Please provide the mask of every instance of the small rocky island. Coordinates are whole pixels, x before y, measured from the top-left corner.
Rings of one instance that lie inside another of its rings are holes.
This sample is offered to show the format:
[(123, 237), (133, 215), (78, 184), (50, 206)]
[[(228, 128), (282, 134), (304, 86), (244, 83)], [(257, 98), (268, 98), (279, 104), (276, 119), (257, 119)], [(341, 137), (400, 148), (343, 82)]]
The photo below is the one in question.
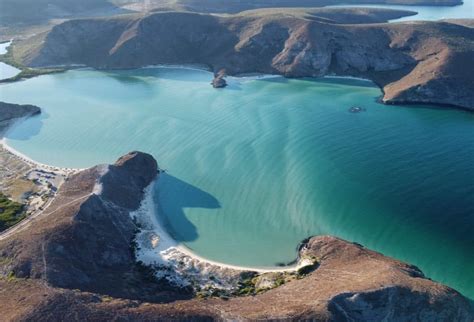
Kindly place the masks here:
[(227, 83), (224, 77), (226, 76), (226, 74), (224, 70), (220, 70), (220, 71), (216, 73), (212, 82), (213, 83), (211, 83), (214, 88), (223, 88), (227, 86)]

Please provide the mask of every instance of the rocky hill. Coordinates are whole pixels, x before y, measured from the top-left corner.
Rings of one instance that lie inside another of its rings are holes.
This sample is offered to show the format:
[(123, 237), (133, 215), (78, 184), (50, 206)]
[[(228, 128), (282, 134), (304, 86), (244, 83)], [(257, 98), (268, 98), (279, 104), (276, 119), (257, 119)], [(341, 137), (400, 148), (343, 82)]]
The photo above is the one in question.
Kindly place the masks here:
[(13, 50), (14, 58), (29, 66), (40, 67), (56, 65), (82, 64), (96, 68), (133, 68), (156, 64), (197, 64), (206, 65), (215, 72), (223, 70), (230, 75), (253, 72), (279, 74), (289, 77), (320, 76), (331, 74), (370, 78), (383, 89), (383, 101), (387, 103), (420, 103), (445, 104), (474, 110), (474, 74), (464, 67), (474, 60), (474, 30), (464, 25), (445, 22), (429, 22), (381, 23), (389, 19), (410, 14), (409, 12), (374, 9), (356, 9), (262, 10), (264, 9), (223, 16), (178, 12), (164, 12), (142, 15), (132, 15), (113, 18), (73, 20), (57, 25), (49, 32), (16, 44)]
[[(131, 244), (137, 229), (128, 212), (138, 209), (142, 199), (143, 190), (157, 176), (157, 163), (151, 156), (140, 153), (131, 153), (117, 160), (115, 165), (102, 165), (81, 172), (68, 178), (52, 203), (41, 216), (32, 220), (29, 225), (14, 234), (13, 238), (6, 236), (0, 236), (0, 259), (10, 258), (0, 270), (5, 277), (10, 272), (14, 272), (15, 277), (41, 279), (50, 285), (57, 287), (78, 289), (97, 292), (114, 296), (132, 298), (150, 298), (155, 300), (166, 295), (166, 285), (158, 285), (152, 282), (144, 283), (148, 276), (142, 272), (140, 267), (136, 266)], [(145, 288), (141, 287), (142, 283), (148, 284)], [(140, 291), (135, 291), (138, 284)]]
[(73, 0), (0, 0), (0, 26), (13, 26), (35, 25), (45, 23), (52, 19), (68, 19), (81, 17), (104, 16), (131, 11), (170, 10), (180, 10), (211, 13), (234, 13), (251, 9), (274, 7), (318, 7), (337, 4), (394, 4), (417, 5), (450, 6), (462, 4), (462, 0), (245, 0), (233, 1), (211, 0), (83, 0), (79, 1)]
[(150, 155), (134, 152), (120, 158), (114, 165), (97, 166), (71, 176), (61, 187), (53, 202), (43, 213), (14, 234), (0, 236), (0, 310), (4, 321), (24, 321), (173, 320), (190, 321), (230, 319), (234, 320), (263, 319), (341, 321), (419, 320), (428, 321), (471, 321), (474, 316), (467, 299), (454, 290), (425, 278), (420, 270), (415, 267), (389, 258), (358, 245), (329, 236), (314, 237), (306, 241), (300, 251), (302, 255), (317, 258), (318, 264), (315, 270), (275, 288), (253, 296), (240, 296), (224, 299), (217, 298), (197, 299), (185, 289), (177, 288), (153, 277), (153, 272), (135, 261), (132, 245), (136, 231), (135, 224), (128, 214), (139, 207), (144, 189), (157, 176), (157, 163)]

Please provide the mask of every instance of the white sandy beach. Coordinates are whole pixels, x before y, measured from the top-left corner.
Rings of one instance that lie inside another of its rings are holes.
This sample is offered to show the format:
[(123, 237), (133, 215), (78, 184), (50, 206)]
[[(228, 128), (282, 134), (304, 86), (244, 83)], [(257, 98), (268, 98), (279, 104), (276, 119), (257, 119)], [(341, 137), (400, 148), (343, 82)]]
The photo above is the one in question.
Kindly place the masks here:
[(3, 138), (0, 138), (0, 144), (5, 150), (19, 158), (33, 167), (44, 169), (57, 172), (58, 173), (66, 175), (80, 171), (84, 170), (86, 169), (66, 168), (58, 167), (45, 164), (39, 162), (34, 160), (20, 152), (8, 145), (5, 137), (1, 137)]
[[(213, 261), (202, 257), (196, 254), (184, 245), (179, 243), (172, 238), (160, 222), (156, 213), (152, 193), (154, 182), (147, 189), (145, 196), (140, 208), (131, 214), (132, 217), (138, 217), (142, 224), (146, 225), (148, 233), (152, 232), (154, 234), (149, 235), (152, 240), (139, 242), (140, 251), (136, 258), (147, 264), (160, 265), (171, 265), (171, 267), (178, 257), (181, 262), (185, 256), (193, 263), (193, 266), (214, 266), (214, 268), (238, 271), (252, 271), (260, 273), (273, 272), (293, 272), (306, 265), (311, 264), (304, 261), (300, 261), (295, 265), (283, 267), (251, 267), (232, 265)], [(33, 167), (46, 170), (53, 171), (59, 174), (66, 175), (86, 169), (67, 168), (63, 168), (47, 165), (34, 160), (22, 153), (9, 146), (5, 138), (0, 138), (0, 144), (5, 150), (19, 158)], [(21, 119), (15, 122), (21, 122)], [(153, 244), (153, 248), (149, 246)]]
[[(230, 269), (238, 271), (252, 271), (261, 273), (272, 272), (293, 272), (298, 270), (298, 269), (311, 263), (301, 260), (295, 265), (283, 267), (251, 267), (232, 265), (210, 260), (197, 255), (184, 245), (179, 243), (172, 238), (160, 222), (155, 209), (152, 194), (155, 182), (146, 189), (145, 197), (139, 209), (130, 215), (138, 218), (140, 222), (146, 226), (146, 230), (155, 233), (149, 237), (156, 240), (148, 243), (140, 245), (139, 259), (148, 264), (169, 264), (170, 254), (177, 251), (183, 255), (187, 256), (204, 264), (215, 266), (226, 269)], [(149, 247), (150, 244), (155, 244), (154, 247)]]

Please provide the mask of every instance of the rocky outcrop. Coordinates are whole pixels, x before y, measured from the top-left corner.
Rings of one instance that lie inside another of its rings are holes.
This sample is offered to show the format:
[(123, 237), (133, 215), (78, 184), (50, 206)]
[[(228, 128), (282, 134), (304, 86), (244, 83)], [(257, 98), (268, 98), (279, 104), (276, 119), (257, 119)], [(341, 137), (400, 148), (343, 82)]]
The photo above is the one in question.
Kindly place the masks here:
[(213, 83), (211, 83), (214, 88), (223, 88), (227, 86), (227, 83), (224, 77), (226, 76), (226, 74), (224, 70), (222, 70), (217, 73), (216, 73), (212, 82)]
[(401, 15), (398, 11), (363, 9), (315, 9), (308, 11), (288, 10), (276, 11), (258, 10), (241, 14), (224, 16), (171, 12), (154, 13), (140, 17), (135, 16), (110, 19), (88, 19), (66, 22), (53, 28), (50, 32), (42, 36), (45, 41), (29, 40), (17, 45), (18, 54), (25, 64), (36, 67), (69, 64), (83, 64), (97, 68), (133, 68), (156, 64), (195, 64), (206, 65), (216, 72), (224, 68), (229, 75), (243, 73), (266, 73), (279, 74), (289, 77), (314, 77), (331, 74), (369, 78), (382, 88), (384, 103), (423, 103), (451, 105), (474, 111), (474, 74), (464, 67), (474, 60), (474, 34), (471, 28), (464, 25), (444, 22), (373, 23), (386, 20), (389, 15)]
[(132, 244), (137, 228), (128, 213), (138, 208), (143, 197), (143, 191), (157, 176), (157, 163), (149, 154), (133, 152), (121, 158), (113, 165), (105, 165), (97, 166), (70, 176), (60, 189), (55, 199), (42, 215), (34, 219), (13, 237), (0, 241), (0, 257), (9, 259), (0, 271), (3, 276), (13, 274), (19, 278), (31, 278), (44, 280), (49, 285), (56, 287), (78, 289), (121, 297), (136, 298), (149, 298), (156, 299), (164, 296), (168, 299), (166, 285), (149, 281), (149, 276), (143, 274), (143, 268), (136, 266)]
[(0, 137), (14, 121), (20, 118), (36, 115), (41, 113), (41, 109), (39, 107), (32, 105), (23, 105), (0, 102)]
[(176, 300), (170, 296), (167, 301), (147, 302), (107, 297), (97, 294), (49, 286), (36, 279), (0, 279), (0, 308), (6, 320), (35, 320), (42, 319), (53, 320), (84, 321), (124, 319), (134, 321), (152, 320), (195, 321), (228, 320), (274, 320), (297, 321), (305, 320), (326, 321), (452, 321), (468, 322), (473, 320), (474, 314), (468, 300), (452, 289), (425, 278), (417, 268), (386, 257), (357, 245), (330, 236), (322, 236), (310, 239), (304, 251), (318, 258), (320, 265), (315, 271), (304, 277), (255, 296), (238, 297), (225, 300), (219, 298)]
[(157, 176), (157, 162), (149, 155), (137, 151), (120, 158), (114, 165), (101, 165), (80, 172), (70, 177), (60, 189), (56, 198), (45, 212), (13, 235), (0, 239), (0, 308), (3, 320), (66, 320), (70, 321), (125, 320), (174, 320), (187, 321), (276, 319), (280, 320), (369, 321), (391, 320), (396, 321), (471, 321), (474, 316), (468, 300), (454, 290), (426, 278), (418, 268), (387, 257), (358, 245), (330, 236), (314, 237), (306, 241), (300, 249), (300, 256), (317, 259), (318, 265), (314, 269), (280, 286), (254, 296), (244, 296), (225, 299), (211, 298), (200, 300), (185, 291), (152, 277), (146, 267), (136, 263), (132, 246), (136, 228), (128, 213), (138, 208), (145, 188)]

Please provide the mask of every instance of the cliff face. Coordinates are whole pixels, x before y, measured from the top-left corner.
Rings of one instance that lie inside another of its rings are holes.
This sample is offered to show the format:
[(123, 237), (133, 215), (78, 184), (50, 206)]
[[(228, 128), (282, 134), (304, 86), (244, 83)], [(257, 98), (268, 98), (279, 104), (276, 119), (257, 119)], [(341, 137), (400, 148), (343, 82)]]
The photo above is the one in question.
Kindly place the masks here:
[(236, 297), (225, 300), (217, 298), (199, 300), (181, 290), (150, 277), (149, 272), (135, 262), (131, 246), (135, 232), (135, 226), (128, 213), (138, 208), (145, 187), (157, 176), (157, 164), (151, 156), (136, 151), (121, 158), (113, 165), (97, 166), (73, 175), (60, 189), (56, 198), (43, 214), (12, 235), (0, 236), (0, 309), (3, 320), (53, 320), (82, 321), (113, 320), (177, 320), (186, 321), (278, 319), (282, 320), (361, 321), (378, 321), (386, 319), (396, 321), (471, 321), (474, 316), (467, 300), (454, 290), (425, 278), (420, 270), (415, 267), (389, 258), (358, 245), (329, 236), (312, 237), (300, 250), (302, 256), (309, 256), (318, 260), (319, 266), (308, 274), (278, 287), (253, 296)]
[(463, 67), (474, 60), (474, 34), (473, 29), (463, 25), (444, 22), (414, 22), (384, 24), (379, 22), (409, 13), (396, 11), (361, 9), (316, 9), (308, 11), (274, 11), (259, 10), (231, 16), (168, 12), (111, 19), (94, 19), (69, 21), (55, 27), (47, 34), (42, 36), (44, 41), (30, 41), (39, 45), (28, 46), (29, 41), (18, 45), (23, 48), (18, 54), (25, 64), (32, 66), (45, 66), (67, 64), (83, 64), (97, 68), (132, 68), (155, 64), (202, 64), (210, 66), (215, 72), (224, 69), (230, 74), (254, 72), (281, 74), (289, 77), (320, 76), (331, 74), (364, 77), (371, 79), (384, 90), (383, 101), (387, 103), (424, 103), (447, 104), (474, 110), (474, 75)]

